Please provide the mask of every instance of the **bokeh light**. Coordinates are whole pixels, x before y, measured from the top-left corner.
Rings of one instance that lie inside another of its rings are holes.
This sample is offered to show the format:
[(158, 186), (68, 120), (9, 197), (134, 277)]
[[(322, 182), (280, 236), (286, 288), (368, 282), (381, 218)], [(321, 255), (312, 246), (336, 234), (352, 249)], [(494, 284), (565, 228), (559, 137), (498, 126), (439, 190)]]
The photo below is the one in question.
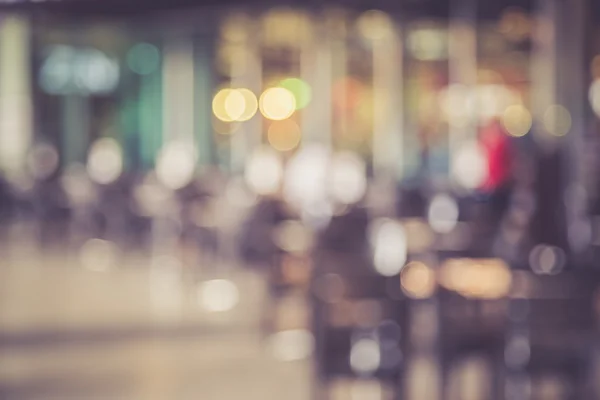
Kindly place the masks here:
[(542, 275), (554, 275), (560, 273), (564, 268), (566, 260), (566, 253), (559, 247), (541, 244), (534, 247), (529, 254), (529, 265), (534, 273)]
[(393, 34), (394, 27), (391, 18), (385, 12), (378, 10), (365, 11), (358, 19), (357, 24), (358, 31), (363, 37), (373, 41), (383, 40)]
[(558, 105), (551, 105), (545, 112), (543, 118), (544, 127), (551, 135), (556, 136), (563, 136), (567, 134), (570, 130), (572, 125), (572, 118), (570, 113), (564, 106)]
[(229, 114), (226, 108), (226, 104), (228, 97), (233, 90), (234, 89), (226, 88), (217, 92), (213, 99), (212, 106), (213, 112), (216, 117), (220, 120), (226, 122), (230, 122), (234, 120)]
[(301, 329), (295, 330), (288, 330), (275, 333), (269, 339), (268, 347), (269, 347), (273, 356), (278, 360), (288, 362), (306, 359), (312, 354), (314, 347), (314, 339), (313, 335), (310, 331)]
[(283, 120), (290, 117), (296, 109), (296, 100), (294, 94), (287, 89), (282, 87), (273, 87), (264, 91), (260, 97), (259, 106), (261, 113), (267, 118), (273, 120)]
[(313, 243), (313, 238), (309, 229), (301, 222), (293, 220), (286, 220), (277, 226), (274, 233), (274, 239), (278, 246), (280, 248), (288, 253), (302, 255), (308, 253)]
[(235, 90), (230, 90), (225, 98), (224, 104), (224, 108), (227, 115), (232, 121), (238, 120), (244, 112), (246, 107), (246, 101), (243, 95), (239, 91), (234, 89)]
[(240, 122), (249, 120), (256, 114), (258, 107), (258, 103), (255, 95), (249, 90), (245, 88), (236, 89), (224, 88), (217, 92), (213, 99), (212, 107), (214, 115), (220, 120), (224, 122), (240, 121)]
[(247, 184), (256, 194), (263, 195), (273, 194), (279, 190), (281, 184), (283, 173), (283, 164), (281, 158), (277, 152), (269, 148), (258, 148), (251, 156), (248, 161), (245, 171), (245, 180)]
[(401, 286), (404, 293), (411, 298), (422, 299), (431, 297), (431, 296), (435, 290), (436, 282), (435, 272), (424, 263), (415, 261), (408, 264), (404, 267), (401, 273)]
[(509, 293), (512, 282), (512, 275), (510, 269), (504, 261), (499, 259), (473, 259), (463, 258), (461, 259), (452, 259), (445, 262), (442, 266), (439, 273), (439, 283), (446, 288), (456, 292), (466, 297), (486, 299), (496, 299), (504, 297)]
[(157, 70), (158, 70), (160, 61), (160, 53), (157, 47), (148, 43), (138, 43), (130, 49), (126, 56), (126, 61), (129, 68), (134, 72), (140, 75), (147, 75)]
[(244, 109), (242, 113), (235, 120), (241, 122), (246, 121), (252, 118), (256, 113), (258, 109), (258, 101), (255, 94), (247, 88), (240, 88), (235, 91), (244, 98)]
[(440, 233), (449, 233), (455, 228), (458, 222), (459, 212), (458, 206), (455, 200), (447, 194), (439, 194), (434, 197), (429, 205), (428, 214), (428, 220), (429, 224), (434, 231)]
[(323, 146), (316, 144), (310, 144), (301, 148), (290, 160), (287, 165), (283, 193), (286, 200), (300, 209), (304, 209), (315, 204), (323, 204), (327, 196), (327, 184), (328, 168), (330, 157), (330, 153), (328, 149)]
[(521, 137), (527, 134), (531, 130), (533, 121), (531, 113), (523, 105), (512, 105), (505, 110), (502, 117), (502, 123), (508, 134), (515, 137)]
[(467, 125), (474, 113), (474, 105), (475, 99), (468, 87), (460, 84), (451, 84), (439, 93), (439, 103), (443, 113), (450, 125), (457, 127), (463, 127)]
[(91, 147), (88, 157), (87, 170), (90, 177), (96, 182), (102, 184), (108, 184), (117, 180), (121, 174), (123, 169), (123, 158), (121, 148), (118, 142), (112, 138), (100, 138)]
[(591, 85), (589, 91), (589, 101), (592, 108), (595, 114), (600, 117), (600, 79), (596, 79)]
[(198, 301), (201, 307), (210, 312), (225, 312), (234, 308), (239, 303), (239, 291), (236, 285), (231, 281), (224, 279), (216, 279), (201, 283), (198, 292)]
[(296, 122), (287, 118), (286, 120), (274, 121), (269, 126), (267, 135), (269, 144), (275, 149), (279, 151), (288, 151), (297, 147), (301, 140), (301, 132), (300, 128)]
[(296, 109), (302, 109), (306, 107), (310, 102), (312, 97), (312, 90), (310, 86), (303, 80), (299, 78), (288, 78), (280, 81), (280, 87), (284, 88), (290, 91), (294, 96), (296, 104)]
[(418, 60), (429, 61), (441, 60), (447, 57), (448, 45), (447, 33), (443, 31), (445, 30), (428, 27), (426, 28), (419, 28), (409, 33), (408, 40), (408, 46), (410, 49), (413, 56)]
[(352, 369), (358, 373), (373, 373), (380, 367), (381, 357), (381, 353), (379, 343), (372, 339), (367, 338), (359, 340), (352, 345), (350, 356), (350, 364)]
[(474, 189), (480, 187), (488, 176), (486, 157), (484, 151), (476, 142), (466, 142), (457, 152), (453, 159), (452, 166), (452, 174), (455, 181), (465, 188), (470, 189)]
[(363, 159), (353, 152), (340, 152), (333, 155), (331, 162), (330, 169), (329, 185), (330, 193), (334, 200), (343, 204), (354, 204), (361, 200), (365, 194), (367, 187), (366, 165)]
[(176, 141), (169, 143), (163, 148), (159, 154), (156, 165), (156, 171), (158, 180), (166, 187), (172, 190), (178, 190), (188, 185), (193, 180), (196, 167), (196, 156), (194, 151), (190, 146), (185, 143)]
[(393, 276), (399, 273), (405, 265), (407, 254), (407, 240), (405, 231), (403, 227), (399, 222), (388, 219), (382, 220), (375, 220), (371, 228), (370, 237), (371, 244), (373, 248), (374, 266), (376, 271), (383, 276)]

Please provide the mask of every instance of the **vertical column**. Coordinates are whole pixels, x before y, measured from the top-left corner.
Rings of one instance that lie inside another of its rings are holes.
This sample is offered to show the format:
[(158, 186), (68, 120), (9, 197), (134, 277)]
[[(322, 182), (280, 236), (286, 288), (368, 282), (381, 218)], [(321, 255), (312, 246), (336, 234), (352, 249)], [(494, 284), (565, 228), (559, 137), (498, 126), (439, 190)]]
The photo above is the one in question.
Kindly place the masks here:
[(84, 163), (86, 159), (86, 154), (90, 136), (90, 107), (88, 95), (68, 94), (62, 98), (62, 125), (63, 131), (61, 136), (62, 140), (62, 150), (63, 148), (62, 161), (63, 165), (67, 165), (70, 163)]
[(449, 140), (448, 145), (451, 158), (454, 153), (465, 141), (474, 140), (477, 134), (477, 114), (472, 107), (477, 106), (468, 100), (473, 94), (477, 84), (477, 2), (473, 0), (453, 0), (451, 4), (451, 10), (449, 24), (449, 80), (456, 93), (459, 94), (458, 99), (462, 100), (461, 104), (456, 104), (457, 112), (451, 114), (449, 128)]
[[(231, 87), (236, 88), (245, 88), (260, 96), (262, 85), (262, 68), (259, 55), (260, 53), (260, 45), (256, 39), (257, 28), (254, 22), (244, 18), (239, 21), (244, 25), (240, 28), (243, 33), (240, 43), (236, 43), (236, 49), (231, 67), (232, 69), (231, 74), (232, 78), (231, 83)], [(248, 157), (253, 148), (260, 146), (262, 141), (262, 118), (257, 116), (252, 118), (248, 121), (241, 122), (238, 130), (231, 135), (231, 164), (232, 172), (237, 173), (242, 173)], [(250, 107), (247, 103), (245, 107)]]
[(401, 138), (403, 122), (403, 107), (402, 102), (403, 84), (402, 80), (403, 68), (403, 48), (401, 38), (392, 22), (389, 20), (389, 30), (383, 31), (383, 36), (373, 41), (373, 77), (374, 97), (373, 162), (375, 177), (394, 182), (402, 170)]
[(314, 44), (314, 50), (306, 49), (303, 56), (302, 69), (302, 74), (313, 89), (313, 100), (303, 111), (303, 138), (304, 144), (318, 142), (326, 146), (330, 147), (332, 143), (332, 123), (333, 119), (332, 110), (332, 96), (333, 66), (334, 55), (333, 54), (332, 36), (329, 27), (330, 17), (324, 17), (327, 18), (316, 27), (318, 40)]
[(557, 60), (557, 22), (558, 2), (554, 0), (537, 0), (534, 10), (535, 14), (535, 19), (533, 35), (533, 46), (531, 64), (531, 102), (532, 114), (538, 128), (534, 130), (536, 141), (544, 146), (549, 146), (554, 139), (544, 128), (544, 116), (549, 107), (557, 102), (557, 84), (556, 80)]
[(213, 74), (214, 72), (212, 63), (214, 51), (213, 37), (209, 35), (203, 35), (198, 38), (198, 42), (195, 51), (196, 70), (195, 71), (195, 98), (196, 102), (194, 110), (195, 112), (195, 133), (197, 146), (198, 162), (201, 168), (211, 165), (214, 161), (215, 153), (213, 138), (212, 115), (212, 97), (214, 89), (214, 85)]
[[(560, 19), (558, 27), (561, 34), (557, 36), (558, 44), (558, 54), (557, 83), (559, 103), (567, 109), (571, 117), (571, 128), (565, 138), (565, 161), (565, 187), (568, 191), (564, 194), (573, 193), (574, 188), (584, 188), (584, 178), (585, 167), (583, 154), (586, 146), (586, 131), (587, 71), (585, 50), (586, 46), (585, 34), (588, 23), (588, 0), (572, 0), (567, 3), (560, 2)], [(587, 221), (587, 204), (583, 201), (570, 204), (567, 208), (567, 229), (575, 235), (569, 235), (569, 243), (572, 250), (577, 253), (587, 248), (585, 241), (577, 240), (577, 232), (585, 232)]]
[(193, 44), (191, 40), (180, 38), (167, 43), (164, 49), (163, 74), (163, 92), (164, 96), (163, 111), (163, 136), (165, 142), (180, 141), (185, 143), (194, 149), (194, 111), (195, 107), (194, 88), (194, 59)]
[(148, 74), (141, 77), (139, 97), (138, 119), (141, 138), (140, 143), (141, 158), (144, 166), (149, 167), (153, 167), (157, 155), (162, 145), (162, 116), (162, 76), (160, 68)]
[(9, 172), (18, 172), (23, 165), (28, 150), (32, 140), (32, 118), (30, 84), (30, 45), (29, 22), (26, 18), (18, 16), (7, 16), (1, 21), (0, 30), (0, 167)]

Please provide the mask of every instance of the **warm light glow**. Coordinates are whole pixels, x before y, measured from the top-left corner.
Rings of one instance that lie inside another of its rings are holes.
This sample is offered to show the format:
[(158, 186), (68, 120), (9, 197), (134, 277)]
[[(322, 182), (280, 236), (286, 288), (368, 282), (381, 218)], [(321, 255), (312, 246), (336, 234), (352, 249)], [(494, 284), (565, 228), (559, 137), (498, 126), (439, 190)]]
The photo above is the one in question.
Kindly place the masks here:
[(526, 135), (531, 130), (533, 121), (531, 113), (522, 105), (512, 105), (505, 110), (502, 119), (503, 125), (508, 133), (512, 136), (519, 137)]
[(293, 93), (287, 89), (280, 87), (266, 89), (260, 97), (259, 106), (261, 113), (267, 118), (273, 120), (283, 120), (290, 117), (296, 109), (296, 101)]
[(405, 231), (403, 227), (399, 222), (389, 219), (375, 220), (371, 228), (370, 237), (371, 245), (373, 249), (374, 265), (376, 271), (383, 276), (393, 276), (400, 273), (406, 261), (407, 253), (407, 240)]
[(372, 339), (365, 338), (359, 340), (352, 345), (350, 356), (350, 364), (353, 370), (359, 373), (373, 373), (380, 367), (381, 357), (381, 353), (379, 343)]
[(572, 125), (572, 120), (570, 112), (564, 107), (560, 105), (553, 105), (548, 108), (544, 114), (543, 120), (544, 126), (549, 133), (555, 136), (563, 136), (567, 134), (570, 130)]
[(407, 296), (418, 299), (430, 298), (435, 290), (436, 284), (436, 279), (434, 271), (422, 262), (411, 262), (404, 267), (401, 273), (401, 286), (403, 291)]
[(434, 237), (432, 230), (426, 220), (419, 218), (411, 218), (404, 221), (403, 225), (407, 235), (407, 247), (409, 253), (421, 253), (427, 250), (431, 245), (433, 243)]
[(385, 12), (378, 10), (371, 10), (362, 14), (357, 21), (357, 27), (361, 35), (366, 38), (374, 41), (381, 40), (388, 37), (393, 34), (393, 30), (394, 28), (392, 20)]
[(314, 338), (311, 332), (307, 330), (297, 329), (299, 330), (290, 330), (278, 332), (273, 335), (269, 339), (269, 345), (271, 352), (276, 359), (287, 362), (301, 360), (308, 358), (312, 354), (314, 347)]
[(327, 195), (327, 175), (330, 156), (329, 150), (322, 146), (315, 144), (311, 144), (303, 147), (291, 158), (287, 165), (284, 186), (284, 194), (286, 201), (300, 209), (304, 209), (312, 205), (323, 204)]
[(589, 98), (590, 104), (592, 108), (596, 115), (600, 117), (600, 78), (595, 80), (594, 81), (590, 87), (589, 92)]
[(361, 200), (365, 194), (367, 187), (366, 166), (363, 160), (357, 154), (350, 152), (341, 152), (334, 155), (331, 161), (329, 183), (330, 193), (334, 200), (343, 204), (354, 204)]
[(455, 180), (466, 189), (474, 189), (480, 187), (487, 177), (487, 165), (485, 153), (481, 147), (476, 142), (468, 142), (461, 148), (453, 158), (452, 167), (452, 174)]
[(156, 166), (157, 179), (166, 187), (173, 190), (177, 190), (182, 188), (189, 184), (194, 178), (196, 163), (196, 157), (194, 152), (187, 143), (179, 142), (173, 142), (166, 145), (161, 151), (158, 156)]
[(256, 113), (258, 109), (258, 101), (254, 93), (248, 89), (245, 88), (241, 88), (236, 90), (237, 93), (241, 95), (244, 99), (244, 109), (243, 111), (236, 120), (241, 122), (246, 121), (252, 118)]
[(281, 184), (283, 172), (283, 163), (278, 153), (268, 148), (258, 148), (249, 159), (245, 172), (245, 180), (248, 185), (256, 194), (263, 195), (271, 194), (277, 192)]
[(220, 120), (226, 122), (230, 122), (234, 120), (229, 114), (226, 108), (226, 102), (229, 96), (233, 91), (233, 89), (226, 88), (217, 92), (213, 99), (212, 106), (213, 112), (216, 117)]
[(258, 107), (256, 96), (249, 90), (245, 88), (235, 89), (226, 88), (219, 91), (214, 97), (212, 105), (214, 115), (220, 120), (225, 122), (240, 121), (246, 121), (250, 119), (256, 114)]
[(452, 84), (439, 93), (439, 103), (443, 113), (450, 125), (457, 127), (462, 127), (466, 126), (473, 115), (474, 105), (475, 99), (468, 87), (460, 84)]
[(496, 299), (504, 297), (509, 293), (512, 282), (512, 276), (509, 267), (500, 259), (465, 259), (455, 259), (447, 261), (441, 268), (439, 276), (439, 281), (441, 285), (466, 297), (489, 299)]
[(310, 103), (312, 96), (312, 91), (310, 86), (303, 80), (299, 78), (288, 78), (280, 81), (280, 86), (290, 91), (294, 96), (296, 104), (296, 109), (301, 109), (306, 107)]
[(239, 303), (239, 291), (236, 285), (231, 281), (223, 279), (215, 279), (201, 284), (198, 293), (198, 300), (200, 305), (206, 310), (210, 312), (224, 312), (232, 309)]
[(313, 240), (310, 230), (299, 221), (291, 220), (287, 220), (277, 226), (274, 233), (274, 240), (278, 247), (288, 253), (300, 255), (307, 254), (311, 248)]
[(292, 120), (287, 119), (280, 121), (273, 121), (268, 128), (268, 142), (273, 148), (279, 151), (288, 151), (294, 149), (299, 145), (301, 138), (301, 133), (300, 128), (296, 122)]
[(224, 103), (224, 108), (227, 115), (231, 120), (235, 121), (239, 119), (245, 111), (246, 105), (246, 101), (244, 96), (237, 90), (231, 90), (226, 97)]
[(447, 57), (447, 51), (448, 41), (447, 34), (442, 29), (428, 28), (420, 28), (409, 33), (408, 44), (412, 54), (417, 60), (429, 61), (440, 60)]
[(121, 174), (123, 169), (123, 159), (120, 145), (114, 138), (100, 138), (91, 147), (88, 158), (87, 169), (89, 176), (96, 182), (102, 184), (109, 184), (117, 180)]

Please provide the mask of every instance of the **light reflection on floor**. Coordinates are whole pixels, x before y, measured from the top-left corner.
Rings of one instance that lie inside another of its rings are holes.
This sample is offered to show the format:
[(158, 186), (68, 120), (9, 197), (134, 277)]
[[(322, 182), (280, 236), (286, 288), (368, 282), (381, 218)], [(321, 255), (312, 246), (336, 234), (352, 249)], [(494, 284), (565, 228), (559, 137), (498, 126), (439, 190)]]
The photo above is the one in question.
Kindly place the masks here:
[(239, 302), (230, 312), (209, 312), (198, 303), (200, 282), (217, 278), (214, 270), (210, 275), (182, 274), (175, 288), (171, 287), (158, 296), (180, 296), (179, 300), (171, 305), (176, 312), (158, 308), (150, 274), (139, 255), (130, 259), (132, 265), (127, 267), (128, 257), (122, 258), (119, 267), (101, 271), (82, 267), (75, 258), (59, 253), (45, 253), (12, 248), (9, 256), (0, 260), (0, 398), (9, 400), (90, 399), (164, 400), (179, 399), (259, 399), (263, 400), (276, 399), (305, 400), (310, 398), (310, 362), (306, 360), (283, 362), (276, 360), (261, 336), (259, 328), (264, 284), (257, 274), (239, 269), (228, 269), (227, 276), (239, 291)]

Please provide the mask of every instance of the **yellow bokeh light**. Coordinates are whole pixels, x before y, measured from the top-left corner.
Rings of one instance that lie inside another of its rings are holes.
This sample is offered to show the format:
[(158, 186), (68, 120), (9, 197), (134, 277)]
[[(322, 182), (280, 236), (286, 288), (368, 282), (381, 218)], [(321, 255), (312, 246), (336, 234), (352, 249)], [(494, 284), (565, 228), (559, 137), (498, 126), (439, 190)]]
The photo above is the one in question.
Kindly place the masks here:
[(408, 296), (413, 298), (422, 299), (430, 297), (435, 290), (436, 282), (435, 272), (424, 263), (415, 261), (408, 264), (404, 267), (401, 273), (401, 286), (404, 293)]
[(270, 88), (264, 91), (260, 98), (259, 103), (260, 111), (266, 118), (277, 121), (279, 120), (283, 120), (290, 117), (294, 112), (296, 108), (296, 101), (294, 95), (287, 89), (279, 87), (273, 87), (275, 88)]
[(300, 128), (296, 122), (292, 120), (284, 120), (280, 121), (274, 121), (270, 126), (268, 130), (268, 142), (273, 148), (279, 151), (288, 151), (297, 147), (301, 139), (301, 133)]
[(531, 113), (523, 105), (511, 105), (504, 111), (502, 119), (503, 124), (508, 134), (515, 137), (520, 137), (526, 135), (531, 129), (533, 121)]
[(383, 39), (390, 36), (393, 32), (393, 23), (390, 17), (382, 11), (378, 10), (371, 10), (362, 14), (357, 21), (357, 27), (362, 36), (368, 39), (375, 41)]
[(469, 298), (492, 299), (498, 299), (506, 296), (510, 292), (512, 281), (512, 275), (510, 269), (505, 262), (499, 259), (452, 259), (443, 264), (439, 273), (439, 283), (447, 289), (449, 289)]
[(213, 112), (216, 117), (220, 120), (226, 122), (230, 122), (234, 120), (229, 114), (226, 107), (226, 103), (229, 95), (231, 94), (233, 90), (229, 88), (225, 88), (217, 92), (213, 99), (212, 106)]
[(252, 118), (256, 113), (258, 109), (258, 101), (255, 94), (250, 90), (245, 88), (241, 88), (236, 91), (244, 98), (244, 106), (245, 104), (244, 110), (241, 114), (236, 120), (241, 122), (246, 121)]
[(548, 108), (544, 114), (543, 120), (544, 126), (549, 133), (555, 136), (563, 136), (567, 134), (570, 130), (572, 125), (572, 120), (570, 112), (564, 107), (560, 105), (553, 105)]
[(240, 121), (246, 121), (253, 117), (257, 111), (258, 106), (256, 96), (249, 90), (244, 88), (240, 89), (233, 89), (227, 88), (219, 91), (214, 97), (212, 106), (214, 115), (220, 120), (225, 122)]
[(238, 119), (244, 113), (246, 106), (246, 102), (244, 96), (237, 90), (231, 90), (225, 99), (224, 106), (226, 112), (229, 118), (234, 121)]

